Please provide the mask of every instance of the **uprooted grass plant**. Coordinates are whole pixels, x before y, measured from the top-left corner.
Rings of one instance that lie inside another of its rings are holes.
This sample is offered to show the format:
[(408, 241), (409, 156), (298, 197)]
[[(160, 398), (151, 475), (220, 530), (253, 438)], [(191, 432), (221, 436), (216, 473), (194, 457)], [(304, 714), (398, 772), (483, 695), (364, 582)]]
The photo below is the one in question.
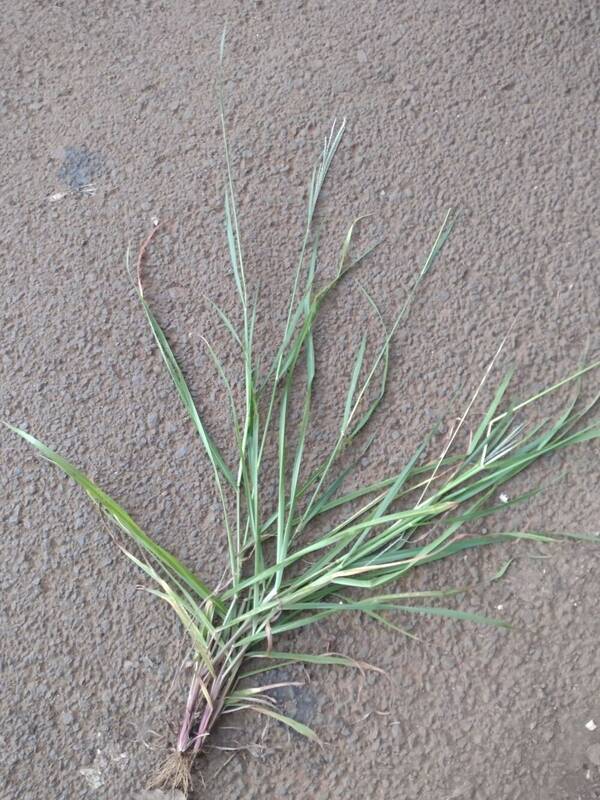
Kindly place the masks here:
[[(230, 463), (207, 429), (170, 345), (144, 294), (141, 267), (153, 233), (139, 252), (136, 287), (146, 317), (172, 381), (206, 453), (222, 507), (222, 524), (227, 543), (227, 578), (217, 586), (207, 584), (196, 565), (186, 565), (145, 533), (125, 510), (77, 468), (26, 431), (8, 426), (80, 485), (99, 508), (138, 548), (125, 553), (153, 583), (150, 591), (172, 607), (189, 635), (193, 657), (193, 674), (174, 749), (157, 777), (159, 782), (188, 791), (192, 762), (202, 751), (221, 714), (247, 708), (284, 723), (308, 738), (317, 739), (315, 731), (280, 712), (271, 691), (281, 685), (261, 676), (278, 665), (294, 662), (356, 666), (355, 660), (341, 655), (282, 651), (280, 635), (344, 612), (360, 611), (370, 618), (395, 627), (387, 612), (431, 615), (503, 625), (502, 621), (435, 604), (457, 590), (402, 591), (402, 579), (412, 570), (467, 550), (513, 539), (554, 540), (540, 533), (512, 532), (490, 534), (464, 533), (466, 525), (530, 497), (525, 494), (508, 503), (497, 502), (499, 488), (544, 455), (600, 436), (600, 426), (583, 420), (598, 399), (582, 406), (576, 391), (557, 418), (526, 422), (530, 405), (567, 384), (577, 387), (583, 374), (599, 366), (599, 362), (580, 367), (573, 374), (522, 402), (506, 402), (511, 373), (504, 375), (485, 412), (472, 423), (473, 409), (499, 353), (495, 356), (441, 452), (433, 460), (427, 453), (436, 429), (415, 450), (402, 468), (374, 483), (360, 484), (358, 456), (351, 466), (339, 466), (359, 433), (369, 424), (385, 393), (391, 339), (407, 315), (415, 294), (450, 235), (454, 216), (449, 212), (399, 312), (386, 329), (373, 300), (368, 300), (384, 333), (372, 358), (364, 336), (349, 367), (350, 376), (335, 440), (319, 466), (306, 474), (305, 444), (312, 423), (311, 404), (315, 376), (314, 327), (325, 298), (374, 248), (354, 254), (353, 237), (357, 221), (351, 224), (342, 245), (333, 279), (323, 284), (318, 278), (319, 247), (314, 222), (320, 194), (345, 126), (332, 127), (310, 181), (307, 216), (281, 340), (268, 370), (259, 371), (254, 345), (257, 304), (250, 297), (242, 249), (222, 100), (220, 106), (225, 148), (225, 225), (233, 279), (240, 306), (241, 323), (237, 326), (218, 305), (212, 305), (238, 351), (244, 389), (243, 408), (238, 407), (227, 374), (215, 350), (206, 345), (221, 380), (231, 419), (237, 461)], [(276, 454), (276, 501), (269, 507), (270, 492), (265, 484), (265, 455), (271, 446)], [(469, 430), (468, 445), (457, 452), (460, 432)], [(291, 424), (291, 407), (299, 408), (299, 424)], [(340, 522), (329, 523), (334, 509)]]

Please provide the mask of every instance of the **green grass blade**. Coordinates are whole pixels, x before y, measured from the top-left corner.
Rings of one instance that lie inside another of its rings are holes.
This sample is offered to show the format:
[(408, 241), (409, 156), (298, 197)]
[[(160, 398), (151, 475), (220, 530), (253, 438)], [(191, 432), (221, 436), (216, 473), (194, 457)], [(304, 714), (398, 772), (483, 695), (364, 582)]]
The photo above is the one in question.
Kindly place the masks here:
[[(321, 741), (315, 731), (308, 726), (276, 710), (269, 706), (261, 705), (251, 702), (246, 698), (240, 698), (243, 703), (242, 708), (247, 708), (274, 719), (304, 737), (317, 743), (321, 744)], [(233, 694), (230, 700), (234, 703), (238, 703), (238, 698)]]
[(234, 340), (239, 345), (240, 349), (244, 347), (241, 339), (231, 320), (222, 308), (214, 301), (205, 294), (204, 297), (219, 317)]
[(504, 396), (514, 374), (514, 368), (506, 373), (498, 387), (493, 399), (488, 408), (479, 426), (473, 436), (466, 455), (471, 455), (477, 448), (501, 402)]
[(164, 333), (144, 297), (140, 293), (140, 299), (148, 321), (164, 362), (179, 396), (194, 425), (215, 472), (223, 476), (231, 487), (235, 487), (235, 480), (219, 449), (210, 436), (203, 423), (179, 365)]
[(353, 405), (353, 401), (358, 381), (363, 364), (367, 340), (366, 334), (363, 334), (355, 358), (355, 363), (353, 369), (349, 388), (347, 394), (342, 422), (342, 429), (345, 430), (348, 422)]
[(173, 573), (203, 600), (210, 599), (222, 614), (225, 610), (223, 604), (215, 594), (171, 553), (159, 545), (141, 529), (121, 506), (92, 482), (84, 473), (32, 435), (7, 423), (3, 424), (35, 448), (44, 458), (55, 465), (75, 481), (102, 510), (129, 536), (144, 550), (169, 571)]

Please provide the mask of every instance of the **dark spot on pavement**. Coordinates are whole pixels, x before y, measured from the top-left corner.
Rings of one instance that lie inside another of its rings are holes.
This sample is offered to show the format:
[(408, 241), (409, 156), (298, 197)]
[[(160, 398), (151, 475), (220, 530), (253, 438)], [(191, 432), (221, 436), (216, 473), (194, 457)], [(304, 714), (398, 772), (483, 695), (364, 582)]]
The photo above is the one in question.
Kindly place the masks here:
[(91, 183), (103, 172), (103, 160), (99, 154), (90, 151), (85, 147), (65, 147), (64, 150), (63, 162), (58, 172), (58, 178), (73, 190), (79, 190)]

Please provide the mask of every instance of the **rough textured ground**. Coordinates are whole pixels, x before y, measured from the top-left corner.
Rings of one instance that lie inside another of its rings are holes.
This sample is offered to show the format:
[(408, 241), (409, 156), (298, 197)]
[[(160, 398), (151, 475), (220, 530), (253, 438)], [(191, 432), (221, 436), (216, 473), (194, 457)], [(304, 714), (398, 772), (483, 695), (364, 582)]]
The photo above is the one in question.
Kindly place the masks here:
[[(448, 204), (462, 208), (462, 223), (395, 346), (389, 403), (378, 418), (380, 456), (363, 466), (369, 475), (401, 463), (457, 385), (474, 386), (502, 336), (516, 319), (505, 360), (519, 364), (518, 388), (527, 392), (563, 374), (577, 361), (590, 334), (598, 352), (598, 9), (594, 2), (447, 2), (263, 2), (235, 4), (174, 2), (2, 3), (2, 283), (0, 415), (33, 431), (83, 466), (137, 516), (143, 527), (214, 577), (222, 542), (211, 485), (200, 450), (174, 398), (127, 279), (123, 258), (129, 241), (136, 247), (156, 218), (173, 223), (150, 258), (148, 280), (152, 299), (183, 359), (209, 423), (219, 428), (223, 404), (199, 337), (206, 334), (227, 351), (201, 293), (234, 303), (222, 231), (222, 160), (214, 91), (218, 40), (226, 15), (230, 24), (227, 91), (245, 244), (253, 283), (261, 281), (265, 312), (260, 331), (266, 349), (274, 343), (301, 224), (309, 168), (333, 115), (348, 116), (348, 130), (323, 204), (329, 242), (354, 215), (371, 210), (376, 216), (365, 234), (385, 233), (387, 241), (359, 275), (390, 316)], [(517, 556), (504, 580), (469, 595), (463, 607), (501, 613), (519, 627), (516, 633), (426, 621), (415, 627), (424, 644), (401, 639), (355, 616), (301, 635), (295, 642), (322, 652), (328, 646), (375, 662), (389, 671), (391, 683), (314, 668), (309, 687), (285, 698), (286, 708), (318, 729), (328, 744), (323, 751), (272, 726), (253, 755), (237, 755), (215, 779), (229, 754), (214, 751), (204, 766), (205, 785), (196, 798), (404, 798), (408, 800), (590, 800), (600, 797), (600, 733), (584, 726), (592, 718), (600, 725), (599, 552), (585, 544), (550, 548), (523, 546), (497, 549), (421, 574), (421, 585), (478, 581), (493, 574), (509, 555)], [(2, 491), (0, 557), (2, 566), (1, 797), (9, 799), (137, 798), (159, 755), (166, 724), (180, 712), (178, 630), (168, 613), (135, 587), (140, 578), (118, 552), (84, 496), (7, 432), (0, 435)], [(497, 527), (596, 531), (600, 528), (599, 446), (588, 445), (549, 463), (522, 482), (532, 486), (542, 474), (563, 475), (551, 491), (495, 523)], [(339, 369), (339, 380), (320, 381), (318, 403), (325, 437), (347, 373), (339, 366), (368, 314), (351, 285), (329, 307), (320, 331), (320, 364)], [(240, 720), (241, 730), (220, 730), (217, 743), (259, 744), (262, 728), (255, 720)]]

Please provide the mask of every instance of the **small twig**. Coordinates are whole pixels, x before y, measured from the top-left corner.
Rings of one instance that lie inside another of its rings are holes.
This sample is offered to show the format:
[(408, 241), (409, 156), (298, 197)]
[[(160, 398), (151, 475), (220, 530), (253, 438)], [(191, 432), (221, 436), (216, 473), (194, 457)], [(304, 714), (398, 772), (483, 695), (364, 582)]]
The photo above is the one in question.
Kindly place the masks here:
[(416, 505), (421, 506), (424, 498), (431, 483), (437, 475), (438, 470), (466, 419), (481, 390), (486, 382), (488, 377), (500, 354), (516, 322), (516, 317), (511, 324), (507, 333), (501, 342), (497, 350), (485, 371), (483, 376), (476, 390), (466, 408), (457, 425), (444, 448), (433, 472), (423, 490)]
[[(238, 752), (233, 752), (227, 760), (216, 770), (212, 776), (213, 780), (223, 771), (236, 756)], [(243, 747), (238, 749), (244, 749)]]

